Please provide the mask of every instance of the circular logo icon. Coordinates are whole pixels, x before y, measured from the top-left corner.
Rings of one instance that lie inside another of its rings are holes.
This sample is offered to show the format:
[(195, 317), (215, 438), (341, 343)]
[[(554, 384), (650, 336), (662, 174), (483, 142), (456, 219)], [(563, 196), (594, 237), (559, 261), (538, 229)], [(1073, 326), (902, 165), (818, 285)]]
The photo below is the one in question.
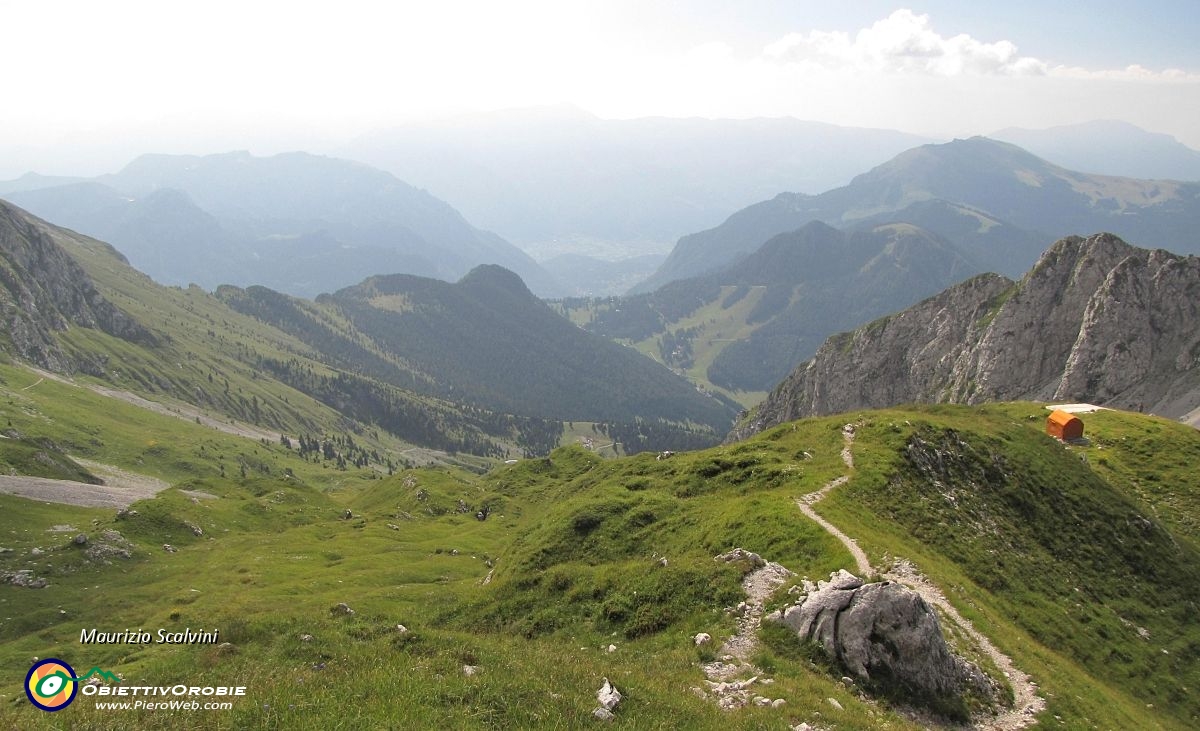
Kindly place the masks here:
[(25, 691), (29, 699), (36, 707), (49, 712), (57, 711), (68, 706), (74, 699), (78, 691), (73, 668), (64, 661), (54, 658), (47, 658), (34, 664), (27, 676), (25, 684)]

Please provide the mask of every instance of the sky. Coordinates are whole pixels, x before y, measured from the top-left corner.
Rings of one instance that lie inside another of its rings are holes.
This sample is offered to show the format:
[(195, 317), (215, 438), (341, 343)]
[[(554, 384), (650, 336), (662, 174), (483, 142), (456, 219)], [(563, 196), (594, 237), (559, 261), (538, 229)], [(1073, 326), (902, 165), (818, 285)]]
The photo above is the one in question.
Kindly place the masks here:
[(0, 68), (4, 68), (0, 123), (0, 180), (26, 173), (91, 175), (114, 171), (143, 152), (200, 153), (247, 149), (262, 155), (292, 149), (327, 152), (369, 130), (478, 111), (569, 103), (604, 118), (789, 116), (844, 125), (896, 129), (941, 138), (985, 134), (1010, 126), (1040, 128), (1100, 119), (1121, 119), (1200, 147), (1200, 3), (1153, 0), (1072, 2), (1009, 0), (1003, 3), (766, 0), (731, 3), (726, 0), (536, 0), (408, 2), (229, 0), (87, 0), (0, 0)]

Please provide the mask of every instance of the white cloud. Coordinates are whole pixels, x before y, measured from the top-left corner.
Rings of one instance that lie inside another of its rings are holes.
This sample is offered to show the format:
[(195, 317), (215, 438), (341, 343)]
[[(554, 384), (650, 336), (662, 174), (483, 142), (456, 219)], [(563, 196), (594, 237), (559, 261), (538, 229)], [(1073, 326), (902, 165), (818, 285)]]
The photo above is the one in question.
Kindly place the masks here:
[(871, 26), (860, 30), (852, 39), (847, 33), (814, 30), (806, 34), (792, 33), (764, 48), (763, 57), (779, 62), (833, 70), (849, 70), (873, 73), (919, 73), (939, 76), (978, 75), (1005, 75), (1018, 76), (1046, 74), (1047, 64), (1035, 58), (1019, 55), (1016, 45), (1009, 41), (983, 42), (964, 34), (946, 38), (934, 31), (928, 15), (918, 15), (907, 9), (900, 9)]
[(816, 72), (821, 71), (842, 73), (924, 75), (940, 77), (973, 76), (1005, 76), (1016, 77), (1049, 76), (1082, 80), (1162, 82), (1200, 82), (1200, 75), (1173, 68), (1156, 71), (1137, 64), (1118, 69), (1089, 69), (1075, 66), (1055, 65), (1041, 59), (1021, 55), (1017, 46), (1009, 40), (987, 42), (962, 34), (947, 38), (934, 31), (929, 15), (919, 15), (908, 9), (900, 9), (851, 36), (847, 33), (813, 30), (806, 33), (790, 33), (765, 47), (761, 55), (762, 60)]

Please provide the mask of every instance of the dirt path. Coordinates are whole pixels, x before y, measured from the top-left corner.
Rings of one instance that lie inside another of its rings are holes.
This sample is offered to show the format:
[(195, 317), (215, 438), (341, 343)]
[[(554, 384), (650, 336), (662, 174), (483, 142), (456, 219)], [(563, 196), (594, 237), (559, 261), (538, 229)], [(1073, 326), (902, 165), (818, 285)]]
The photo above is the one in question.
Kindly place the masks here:
[[(812, 506), (821, 500), (832, 490), (848, 482), (850, 475), (843, 475), (833, 480), (815, 492), (807, 494), (797, 499), (796, 503), (803, 514), (818, 524), (842, 543), (854, 558), (859, 576), (865, 579), (872, 574), (870, 563), (864, 551), (858, 546), (857, 542), (815, 512)], [(852, 450), (855, 430), (853, 425), (847, 424), (842, 429), (844, 445), (840, 455), (848, 471), (854, 468)]]
[(774, 683), (774, 679), (762, 677), (762, 671), (751, 663), (750, 659), (757, 646), (757, 637), (763, 614), (763, 604), (770, 595), (793, 574), (781, 564), (763, 561), (759, 555), (735, 548), (731, 553), (716, 557), (727, 561), (747, 559), (758, 566), (744, 577), (742, 584), (747, 600), (732, 610), (737, 614), (737, 632), (723, 643), (718, 652), (720, 659), (701, 665), (709, 689), (692, 688), (697, 695), (714, 700), (720, 708), (727, 710), (743, 707), (751, 704), (781, 706), (784, 701), (758, 694), (770, 692), (766, 688)]
[(937, 607), (957, 625), (967, 633), (983, 653), (987, 655), (1008, 680), (1014, 692), (1014, 706), (993, 717), (973, 720), (972, 728), (1000, 731), (1016, 731), (1036, 722), (1035, 715), (1045, 709), (1045, 700), (1037, 694), (1037, 688), (1029, 676), (1014, 665), (1011, 659), (996, 648), (987, 637), (977, 630), (946, 598), (939, 588), (933, 584), (907, 559), (897, 559), (892, 568), (883, 574), (883, 578), (900, 583), (914, 590), (928, 603)]
[(727, 655), (742, 661), (747, 661), (757, 647), (757, 636), (761, 623), (764, 602), (773, 592), (793, 574), (779, 563), (769, 562), (744, 576), (742, 586), (747, 598), (737, 620), (738, 631), (723, 644), (719, 651), (721, 655)]
[[(1022, 671), (948, 601), (940, 589), (932, 583), (907, 559), (898, 559), (888, 571), (880, 573), (883, 579), (897, 582), (914, 590), (928, 603), (937, 607), (972, 639), (983, 653), (987, 655), (1008, 680), (1014, 692), (1014, 706), (993, 716), (972, 719), (970, 728), (991, 731), (1016, 731), (1036, 723), (1035, 715), (1045, 709), (1045, 700), (1037, 694), (1037, 685)], [(796, 501), (800, 510), (845, 545), (854, 558), (860, 576), (867, 577), (873, 573), (868, 558), (855, 541), (816, 513), (812, 507), (832, 490), (849, 481), (849, 474), (834, 479), (817, 491), (804, 495)], [(840, 455), (847, 469), (853, 469), (852, 450), (855, 432), (854, 425), (848, 424), (843, 427), (844, 446)]]

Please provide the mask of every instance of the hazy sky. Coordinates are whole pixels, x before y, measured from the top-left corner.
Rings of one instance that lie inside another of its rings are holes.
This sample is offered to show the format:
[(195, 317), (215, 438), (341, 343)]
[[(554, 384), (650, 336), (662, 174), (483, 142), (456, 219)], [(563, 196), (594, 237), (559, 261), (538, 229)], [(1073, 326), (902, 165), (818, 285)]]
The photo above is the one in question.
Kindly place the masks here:
[(158, 0), (0, 0), (0, 65), (4, 70), (0, 122), (0, 180), (26, 172), (93, 174), (117, 169), (139, 152), (210, 152), (243, 148), (262, 153), (301, 148), (321, 152), (373, 128), (465, 111), (570, 103), (603, 117), (668, 116), (746, 117), (787, 115), (837, 124), (892, 128), (944, 137), (983, 134), (1008, 126), (1043, 127), (1102, 118), (1121, 119), (1200, 147), (1200, 3), (1117, 0), (1078, 2), (1008, 0), (1003, 3), (768, 0), (671, 2), (653, 0), (429, 2)]

